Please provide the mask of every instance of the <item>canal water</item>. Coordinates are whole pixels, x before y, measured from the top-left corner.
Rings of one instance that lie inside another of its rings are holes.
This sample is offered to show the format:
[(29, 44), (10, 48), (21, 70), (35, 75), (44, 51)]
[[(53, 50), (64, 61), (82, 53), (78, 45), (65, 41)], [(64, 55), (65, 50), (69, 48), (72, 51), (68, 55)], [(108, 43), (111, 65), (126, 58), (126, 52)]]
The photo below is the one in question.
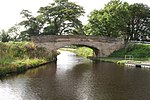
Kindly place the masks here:
[(62, 53), (58, 56), (58, 60), (57, 63), (52, 63), (45, 66), (41, 66), (40, 68), (33, 69), (26, 72), (22, 74), (4, 78), (0, 80), (0, 100), (150, 100), (150, 70), (137, 68), (129, 68), (121, 66), (111, 63), (93, 62), (87, 59), (79, 57), (76, 57), (75, 54), (68, 52), (60, 52)]

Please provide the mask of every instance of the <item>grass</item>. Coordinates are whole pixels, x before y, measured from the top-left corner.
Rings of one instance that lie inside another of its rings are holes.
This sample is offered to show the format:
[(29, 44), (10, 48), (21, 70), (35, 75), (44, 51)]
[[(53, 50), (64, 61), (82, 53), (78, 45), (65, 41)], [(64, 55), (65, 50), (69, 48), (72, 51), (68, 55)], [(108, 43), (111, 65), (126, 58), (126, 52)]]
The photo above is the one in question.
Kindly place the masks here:
[(138, 59), (142, 58), (143, 59), (149, 59), (150, 57), (150, 44), (130, 44), (125, 48), (123, 48), (117, 51), (116, 51), (109, 56), (110, 57), (120, 58), (124, 58), (126, 54), (127, 55), (131, 55), (135, 58)]
[(130, 60), (125, 60), (125, 55), (132, 55), (133, 57), (133, 58), (132, 62), (136, 62), (141, 63), (141, 62), (150, 61), (150, 44), (130, 44), (125, 48), (123, 48), (117, 51), (116, 51), (109, 56), (110, 57), (101, 58), (99, 59), (100, 61), (111, 62), (119, 64), (123, 64), (128, 61)]
[(147, 62), (149, 60), (142, 60), (138, 59), (130, 60), (126, 60), (122, 58), (114, 58), (107, 57), (103, 58), (97, 59), (98, 61), (105, 62), (115, 63), (121, 65), (123, 65), (127, 62), (138, 63)]
[(66, 51), (75, 52), (76, 49), (72, 48), (61, 48), (58, 50), (60, 50)]
[(73, 52), (78, 56), (86, 57), (94, 55), (93, 54), (93, 50), (87, 47), (78, 47), (74, 49), (70, 48), (61, 48), (60, 50), (68, 51)]
[(46, 61), (42, 59), (24, 59), (20, 60), (15, 60), (9, 64), (6, 65), (2, 67), (1, 65), (0, 70), (0, 76), (4, 76), (11, 73), (20, 73), (25, 71), (29, 69), (37, 66), (41, 64), (46, 63)]
[(94, 55), (93, 54), (93, 50), (89, 48), (85, 47), (80, 47), (76, 49), (75, 52), (78, 56), (86, 57)]
[(0, 76), (4, 76), (11, 73), (19, 73), (27, 70), (28, 69), (32, 68), (44, 63), (51, 61), (53, 57), (56, 57), (57, 53), (53, 52), (54, 53), (46, 51), (46, 49), (45, 48), (41, 48), (35, 47), (33, 43), (29, 42), (10, 42), (4, 43), (0, 42)]
[(36, 66), (43, 63), (46, 63), (47, 61), (43, 59), (23, 59), (21, 60), (16, 60), (12, 62), (11, 61), (11, 65), (15, 67), (20, 66), (26, 66), (24, 67), (32, 66)]

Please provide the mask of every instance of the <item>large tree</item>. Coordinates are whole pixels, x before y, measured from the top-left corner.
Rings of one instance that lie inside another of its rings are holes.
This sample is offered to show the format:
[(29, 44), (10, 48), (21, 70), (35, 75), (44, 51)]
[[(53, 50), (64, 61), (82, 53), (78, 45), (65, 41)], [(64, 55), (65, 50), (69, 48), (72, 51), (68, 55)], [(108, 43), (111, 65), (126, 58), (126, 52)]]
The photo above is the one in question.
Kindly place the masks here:
[(104, 36), (117, 37), (119, 36), (124, 32), (126, 24), (129, 19), (129, 17), (128, 6), (129, 6), (127, 2), (122, 2), (119, 0), (111, 0), (111, 1), (107, 3), (103, 9), (98, 10), (94, 10), (89, 16), (89, 23), (85, 26), (85, 30), (86, 34), (95, 35), (100, 35)]
[(117, 37), (122, 35), (125, 36), (126, 40), (137, 40), (141, 38), (141, 39), (145, 39), (147, 38), (145, 37), (150, 35), (150, 7), (149, 7), (146, 5), (139, 3), (137, 3), (130, 5), (129, 4), (125, 2), (121, 2), (120, 0), (111, 0), (110, 2), (106, 4), (104, 8), (99, 10), (94, 10), (89, 16), (89, 23), (84, 27), (85, 31), (86, 34), (91, 35), (100, 35), (104, 36)]
[(25, 29), (24, 34), (25, 32), (32, 35), (44, 34), (61, 35), (74, 34), (78, 34), (79, 32), (83, 33), (82, 31), (82, 27), (83, 27), (81, 22), (78, 18), (82, 15), (84, 14), (84, 8), (78, 5), (73, 2), (69, 2), (68, 0), (54, 0), (54, 2), (49, 4), (48, 6), (42, 7), (38, 10), (38, 15), (39, 16), (33, 17), (29, 11), (25, 10), (23, 10), (21, 14), (27, 19), (23, 21), (20, 24), (25, 26), (26, 27), (26, 31)]
[(24, 33), (30, 35), (28, 36), (36, 35), (40, 34), (40, 29), (41, 31), (42, 25), (45, 23), (42, 23), (38, 18), (40, 17), (34, 17), (30, 11), (26, 10), (22, 10), (22, 12), (20, 14), (24, 16), (22, 17), (26, 19), (22, 21), (18, 24), (25, 26), (23, 27), (25, 27), (25, 30), (21, 32)]
[(139, 38), (144, 39), (144, 37), (149, 35), (150, 33), (150, 7), (148, 7), (148, 6), (141, 3), (136, 3), (131, 5), (130, 5), (129, 9), (130, 15), (130, 19), (127, 25), (128, 34), (130, 39), (133, 40), (138, 40)]

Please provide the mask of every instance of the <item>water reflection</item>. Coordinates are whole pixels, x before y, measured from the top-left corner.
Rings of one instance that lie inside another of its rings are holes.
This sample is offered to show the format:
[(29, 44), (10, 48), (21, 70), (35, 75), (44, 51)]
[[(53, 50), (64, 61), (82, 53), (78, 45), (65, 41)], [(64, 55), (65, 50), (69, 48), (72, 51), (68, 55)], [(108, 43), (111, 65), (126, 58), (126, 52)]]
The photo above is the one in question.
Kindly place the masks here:
[(19, 75), (11, 77), (9, 77), (0, 81), (0, 100), (149, 100), (150, 98), (150, 90), (149, 92), (150, 84), (150, 72), (149, 70), (137, 69), (130, 69), (123, 67), (117, 66), (116, 64), (108, 63), (101, 63), (103, 62), (94, 63), (90, 60), (79, 57), (76, 57), (73, 53), (65, 52), (61, 52), (61, 55), (58, 56), (58, 61), (57, 63), (53, 63), (39, 68), (28, 71), (26, 73)]

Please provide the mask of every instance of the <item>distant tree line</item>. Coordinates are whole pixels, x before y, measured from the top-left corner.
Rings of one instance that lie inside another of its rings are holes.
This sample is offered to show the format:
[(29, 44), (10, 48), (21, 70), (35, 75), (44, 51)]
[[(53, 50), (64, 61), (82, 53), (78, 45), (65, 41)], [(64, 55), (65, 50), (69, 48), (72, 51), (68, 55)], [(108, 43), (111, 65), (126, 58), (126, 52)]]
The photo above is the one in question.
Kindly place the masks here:
[(12, 27), (7, 31), (3, 30), (0, 32), (0, 41), (4, 42), (13, 41), (24, 41), (29, 40), (31, 36), (40, 35), (96, 35), (101, 36), (116, 37), (120, 37), (120, 36), (124, 37), (127, 41), (132, 40), (148, 40), (150, 36), (150, 7), (147, 5), (140, 3), (128, 4), (127, 2), (123, 2), (119, 0), (112, 0), (105, 5), (103, 9), (97, 10), (92, 11), (88, 16), (88, 22), (86, 25), (82, 25), (82, 23), (79, 19), (79, 17), (84, 15), (84, 8), (77, 4), (73, 2), (69, 2), (68, 0), (54, 0), (52, 4), (51, 2), (48, 6), (42, 7), (40, 7), (37, 13), (37, 16), (33, 16), (31, 12), (27, 10), (22, 10), (21, 14), (24, 19), (18, 24)]

